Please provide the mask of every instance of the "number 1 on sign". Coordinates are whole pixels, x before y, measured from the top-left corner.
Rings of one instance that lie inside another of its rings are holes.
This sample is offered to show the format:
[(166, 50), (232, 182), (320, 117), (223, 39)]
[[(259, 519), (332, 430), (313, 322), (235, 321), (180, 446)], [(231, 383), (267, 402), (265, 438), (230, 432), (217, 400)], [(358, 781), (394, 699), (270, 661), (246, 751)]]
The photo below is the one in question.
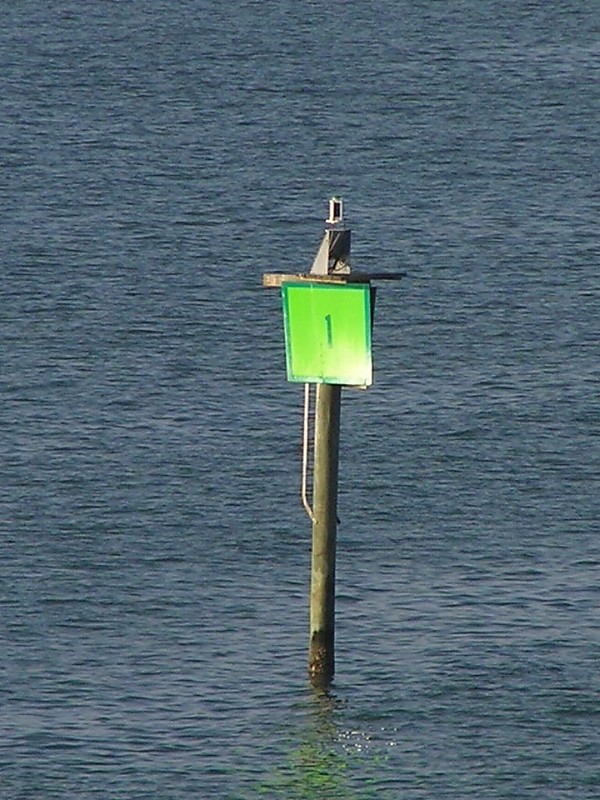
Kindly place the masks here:
[(332, 325), (331, 314), (326, 314), (325, 319), (326, 326), (327, 344), (328, 348), (333, 348), (332, 333)]

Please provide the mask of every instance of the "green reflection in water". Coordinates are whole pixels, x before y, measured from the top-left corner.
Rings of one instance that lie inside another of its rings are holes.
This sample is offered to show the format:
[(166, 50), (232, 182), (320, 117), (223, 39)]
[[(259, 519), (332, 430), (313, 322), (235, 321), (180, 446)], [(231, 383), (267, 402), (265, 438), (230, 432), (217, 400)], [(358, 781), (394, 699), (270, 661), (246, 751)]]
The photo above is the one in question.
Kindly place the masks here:
[(381, 788), (380, 771), (385, 762), (385, 758), (369, 753), (367, 748), (352, 744), (348, 745), (349, 736), (340, 731), (334, 719), (336, 699), (327, 693), (315, 693), (311, 698), (309, 709), (310, 714), (308, 724), (297, 747), (292, 749), (285, 764), (272, 770), (258, 783), (244, 800), (376, 800), (386, 800), (390, 795)]

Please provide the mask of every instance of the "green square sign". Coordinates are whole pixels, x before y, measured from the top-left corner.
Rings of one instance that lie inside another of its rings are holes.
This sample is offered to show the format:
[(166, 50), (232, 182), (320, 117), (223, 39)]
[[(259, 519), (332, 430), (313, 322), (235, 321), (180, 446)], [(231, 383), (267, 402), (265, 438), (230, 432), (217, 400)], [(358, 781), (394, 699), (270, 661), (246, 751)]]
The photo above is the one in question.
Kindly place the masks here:
[(325, 383), (366, 386), (372, 384), (371, 329), (371, 292), (369, 284), (290, 283), (282, 283), (282, 294), (285, 334), (287, 376), (289, 381), (309, 383)]

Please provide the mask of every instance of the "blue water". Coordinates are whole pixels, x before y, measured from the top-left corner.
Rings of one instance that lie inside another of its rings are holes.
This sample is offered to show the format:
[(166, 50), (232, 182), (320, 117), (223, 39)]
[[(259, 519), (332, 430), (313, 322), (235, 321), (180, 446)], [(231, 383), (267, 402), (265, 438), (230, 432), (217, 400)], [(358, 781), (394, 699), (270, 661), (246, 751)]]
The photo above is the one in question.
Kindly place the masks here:
[[(0, 554), (1, 640), (0, 795), (3, 800), (341, 798), (576, 800), (600, 797), (600, 415), (599, 411), (600, 17), (594, 2), (460, 0), (407, 2), (131, 2), (23, 0), (5, 7), (0, 34), (0, 332)], [(310, 525), (298, 502), (302, 388), (286, 383), (279, 294), (261, 288), (262, 272), (308, 270), (321, 235), (328, 196), (344, 196), (358, 270), (406, 270), (404, 281), (379, 287), (374, 334), (375, 385), (366, 392), (345, 391), (343, 403), (335, 682), (328, 697), (312, 694), (306, 675)]]

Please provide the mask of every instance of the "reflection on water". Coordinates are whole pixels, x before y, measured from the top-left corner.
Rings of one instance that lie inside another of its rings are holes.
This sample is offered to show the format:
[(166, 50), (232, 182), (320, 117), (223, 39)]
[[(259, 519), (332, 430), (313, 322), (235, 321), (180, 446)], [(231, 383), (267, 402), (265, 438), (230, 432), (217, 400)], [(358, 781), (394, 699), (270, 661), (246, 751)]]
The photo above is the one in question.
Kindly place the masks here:
[(336, 718), (345, 703), (329, 691), (315, 691), (308, 697), (306, 723), (294, 738), (296, 743), (292, 746), (284, 763), (270, 771), (258, 784), (247, 798), (283, 798), (297, 800), (371, 800), (388, 796), (378, 784), (376, 775), (385, 757), (368, 748), (369, 736), (356, 730), (344, 730)]

